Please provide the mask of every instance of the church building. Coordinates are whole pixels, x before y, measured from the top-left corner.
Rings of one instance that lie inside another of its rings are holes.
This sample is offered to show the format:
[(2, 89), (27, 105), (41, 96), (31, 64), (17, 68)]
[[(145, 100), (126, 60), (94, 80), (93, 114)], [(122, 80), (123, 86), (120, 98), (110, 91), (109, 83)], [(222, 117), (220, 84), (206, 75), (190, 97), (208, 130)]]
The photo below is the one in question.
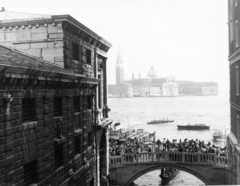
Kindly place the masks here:
[(166, 96), (197, 95), (218, 95), (218, 87), (217, 83), (213, 82), (203, 82), (183, 81), (179, 81), (172, 75), (167, 76), (163, 77), (158, 77), (157, 73), (152, 66), (150, 70), (149, 70), (146, 77), (141, 77), (140, 72), (137, 78), (133, 72), (132, 76), (132, 80), (128, 80), (124, 81), (124, 69), (123, 62), (119, 49), (116, 64), (116, 85), (108, 85), (108, 96), (111, 97), (157, 97)]

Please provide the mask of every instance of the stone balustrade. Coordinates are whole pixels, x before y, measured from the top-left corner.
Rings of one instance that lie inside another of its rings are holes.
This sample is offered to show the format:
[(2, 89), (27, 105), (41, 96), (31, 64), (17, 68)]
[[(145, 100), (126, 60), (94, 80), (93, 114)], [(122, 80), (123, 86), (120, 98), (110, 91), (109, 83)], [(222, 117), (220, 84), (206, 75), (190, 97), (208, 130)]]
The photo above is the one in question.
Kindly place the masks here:
[(159, 162), (157, 163), (164, 162), (168, 162), (185, 163), (192, 164), (190, 163), (197, 164), (211, 164), (218, 167), (226, 167), (228, 164), (228, 160), (227, 156), (219, 156), (214, 153), (196, 153), (176, 152), (153, 152), (151, 153), (128, 153), (117, 156), (110, 156), (110, 167), (121, 166), (121, 165), (130, 164), (144, 163)]

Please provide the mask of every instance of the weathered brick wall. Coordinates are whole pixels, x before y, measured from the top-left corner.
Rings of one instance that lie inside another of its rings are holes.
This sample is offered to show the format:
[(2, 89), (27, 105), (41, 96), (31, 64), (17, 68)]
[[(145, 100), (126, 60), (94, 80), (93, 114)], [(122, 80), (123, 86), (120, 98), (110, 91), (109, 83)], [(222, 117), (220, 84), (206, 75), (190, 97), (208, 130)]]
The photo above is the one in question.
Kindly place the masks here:
[[(8, 183), (12, 180), (11, 185), (24, 185), (24, 165), (37, 159), (38, 179), (38, 185), (48, 185), (57, 186), (64, 182), (71, 185), (88, 185), (93, 176), (93, 170), (95, 167), (92, 145), (88, 145), (88, 132), (92, 132), (92, 142), (94, 141), (93, 118), (93, 114), (92, 109), (88, 109), (87, 95), (80, 95), (80, 118), (83, 132), (80, 135), (81, 154), (74, 151), (75, 136), (74, 129), (74, 121), (73, 116), (74, 110), (73, 106), (74, 102), (73, 96), (77, 95), (75, 91), (64, 93), (64, 91), (60, 91), (61, 95), (56, 95), (55, 91), (44, 91), (44, 95), (39, 97), (43, 92), (39, 91), (35, 92), (35, 101), (36, 121), (22, 123), (22, 100), (26, 94), (22, 91), (16, 91), (14, 92), (7, 92), (12, 95), (13, 99), (10, 110), (11, 114), (11, 118), (10, 122), (11, 126), (8, 130), (5, 127), (5, 109), (3, 95), (0, 101), (0, 166), (0, 184)], [(54, 146), (56, 135), (56, 129), (54, 115), (53, 99), (56, 96), (62, 97), (63, 109), (63, 123), (62, 121), (63, 136), (67, 138), (63, 145), (63, 165), (59, 168), (55, 168), (54, 151)], [(78, 175), (76, 179), (69, 177), (69, 170)], [(85, 157), (89, 163), (89, 167), (85, 166), (83, 157)], [(85, 91), (85, 94), (91, 95), (92, 91)], [(5, 141), (11, 137), (11, 141), (9, 142)], [(7, 157), (5, 155), (11, 153), (11, 156)], [(66, 182), (69, 178), (70, 180)]]
[[(79, 39), (75, 36), (74, 35), (70, 36), (68, 33), (64, 33), (64, 52), (65, 64), (65, 68), (74, 70), (77, 73), (85, 75), (87, 77), (94, 77), (94, 51), (93, 46), (90, 45)], [(79, 46), (79, 60), (73, 60), (73, 43), (78, 44)], [(91, 63), (89, 64), (87, 64), (87, 50), (90, 50), (91, 52)]]

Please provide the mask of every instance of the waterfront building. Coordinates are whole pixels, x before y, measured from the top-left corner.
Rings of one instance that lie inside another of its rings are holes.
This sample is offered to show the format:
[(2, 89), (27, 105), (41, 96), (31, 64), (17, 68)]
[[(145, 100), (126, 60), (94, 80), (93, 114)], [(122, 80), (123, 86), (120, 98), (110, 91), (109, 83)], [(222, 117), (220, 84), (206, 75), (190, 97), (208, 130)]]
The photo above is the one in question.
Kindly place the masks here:
[(230, 165), (230, 170), (228, 173), (229, 179), (228, 184), (240, 185), (240, 94), (239, 90), (240, 84), (240, 78), (239, 74), (240, 64), (240, 45), (239, 41), (240, 31), (239, 27), (240, 15), (240, 0), (228, 0), (228, 19), (229, 41), (229, 55), (228, 60), (229, 58), (230, 74), (230, 99), (231, 125), (231, 129), (230, 133), (227, 138), (227, 144), (228, 154)]
[(131, 85), (125, 85), (121, 84), (123, 85), (108, 85), (108, 97), (125, 97), (129, 98), (133, 97), (133, 91)]
[(69, 15), (61, 15), (51, 16), (5, 11), (3, 8), (0, 14), (0, 95), (0, 185), (10, 186), (15, 185), (34, 185), (43, 186), (50, 185), (54, 186), (73, 185), (99, 186), (102, 178), (109, 174), (109, 160), (108, 153), (109, 125), (113, 120), (108, 116), (107, 95), (107, 86), (106, 71), (107, 53), (111, 44), (91, 30)]
[(148, 96), (152, 97), (165, 96), (177, 96), (178, 94), (178, 85), (174, 76), (171, 75), (166, 77), (157, 77), (156, 73), (153, 69), (153, 67), (152, 67), (147, 74), (148, 77), (144, 78), (137, 78), (127, 82), (128, 83), (132, 85), (133, 89), (133, 95), (138, 96), (138, 95), (144, 97)]
[(182, 95), (218, 95), (218, 84), (214, 82), (201, 82), (183, 81), (177, 81), (177, 82), (179, 85), (179, 94)]
[(132, 80), (124, 81), (123, 74), (123, 67), (122, 58), (119, 52), (118, 54), (116, 65), (116, 85), (108, 85), (108, 96), (111, 97), (159, 97), (164, 96), (197, 95), (218, 95), (218, 84), (214, 82), (204, 82), (182, 81), (176, 80), (176, 78), (172, 75), (167, 76), (163, 77), (158, 77), (157, 73), (152, 66), (150, 70), (149, 70), (146, 77), (141, 77), (140, 72), (137, 78), (133, 72), (132, 76)]

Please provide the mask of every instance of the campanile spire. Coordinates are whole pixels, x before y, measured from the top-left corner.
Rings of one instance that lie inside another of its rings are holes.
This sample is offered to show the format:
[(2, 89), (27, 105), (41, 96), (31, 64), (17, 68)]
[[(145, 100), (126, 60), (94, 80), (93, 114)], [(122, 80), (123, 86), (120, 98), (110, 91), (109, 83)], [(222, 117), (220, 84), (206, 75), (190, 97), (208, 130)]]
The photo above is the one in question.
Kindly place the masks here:
[(118, 48), (118, 52), (116, 62), (116, 85), (118, 85), (123, 84), (124, 80), (124, 75), (123, 62), (121, 54), (120, 45)]

